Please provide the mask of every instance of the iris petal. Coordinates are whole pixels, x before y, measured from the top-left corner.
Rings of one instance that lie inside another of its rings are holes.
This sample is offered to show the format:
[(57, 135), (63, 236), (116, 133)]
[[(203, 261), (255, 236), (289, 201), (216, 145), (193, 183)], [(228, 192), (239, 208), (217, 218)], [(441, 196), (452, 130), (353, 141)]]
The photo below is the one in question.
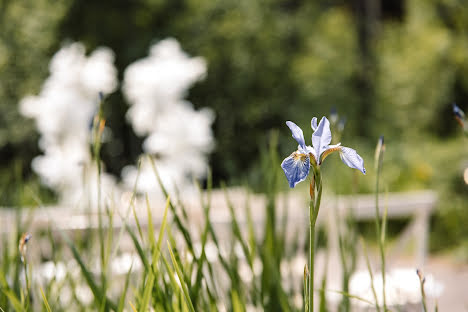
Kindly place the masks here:
[(290, 129), (292, 133), (292, 136), (297, 142), (300, 146), (302, 148), (305, 150), (306, 149), (305, 142), (302, 129), (295, 124), (295, 123), (290, 121), (286, 121), (286, 124)]
[(309, 173), (310, 167), (310, 159), (308, 155), (303, 154), (295, 152), (283, 160), (281, 166), (285, 174), (291, 188), (293, 188), (300, 182), (304, 181), (307, 177)]
[(311, 128), (314, 130), (312, 131), (316, 131), (317, 127), (317, 117), (313, 117), (311, 121)]
[(346, 147), (341, 147), (340, 156), (343, 162), (348, 166), (359, 170), (364, 174), (366, 174), (366, 170), (364, 167), (364, 162), (361, 156), (357, 154), (357, 153), (354, 149)]
[(314, 148), (310, 146), (307, 146), (306, 148), (306, 152), (312, 155), (314, 159), (315, 163), (317, 163), (318, 156), (317, 158), (316, 152)]
[(454, 115), (458, 117), (463, 119), (464, 117), (465, 119), (465, 115), (463, 111), (454, 103), (452, 104), (453, 106), (453, 111)]
[(324, 151), (328, 149), (328, 147), (331, 142), (331, 137), (330, 124), (327, 118), (323, 117), (320, 122), (318, 126), (314, 132), (312, 136), (312, 144), (316, 152), (317, 157), (320, 158), (320, 156)]

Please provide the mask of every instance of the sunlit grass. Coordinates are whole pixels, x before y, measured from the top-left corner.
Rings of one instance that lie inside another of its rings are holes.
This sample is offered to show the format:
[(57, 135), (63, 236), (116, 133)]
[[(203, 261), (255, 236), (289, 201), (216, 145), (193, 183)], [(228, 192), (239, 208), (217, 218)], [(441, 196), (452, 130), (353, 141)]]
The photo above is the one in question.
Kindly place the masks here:
[[(29, 250), (22, 261), (18, 243), (23, 233), (29, 232), (31, 221), (30, 213), (18, 211), (15, 231), (2, 238), (0, 276), (0, 307), (5, 311), (197, 311), (304, 311), (307, 301), (309, 282), (291, 273), (291, 268), (284, 270), (295, 256), (302, 255), (306, 264), (308, 242), (297, 235), (287, 235), (298, 230), (292, 228), (287, 215), (279, 209), (278, 198), (282, 176), (273, 136), (264, 167), (264, 179), (267, 192), (264, 208), (265, 219), (260, 225), (253, 220), (250, 202), (246, 200), (244, 207), (234, 207), (229, 188), (223, 185), (224, 195), (230, 218), (230, 224), (218, 224), (209, 217), (213, 209), (211, 176), (207, 177), (206, 190), (198, 189), (203, 214), (200, 224), (192, 222), (188, 209), (180, 198), (170, 196), (158, 174), (155, 162), (151, 159), (155, 176), (166, 198), (164, 210), (156, 209), (147, 196), (134, 193), (124, 214), (117, 207), (105, 205), (100, 210), (100, 221), (97, 228), (80, 231), (59, 230), (54, 224), (52, 215), (50, 226), (45, 233), (33, 232)], [(345, 273), (341, 289), (328, 289), (325, 275), (320, 283), (316, 283), (314, 289), (319, 310), (326, 311), (331, 307), (327, 294), (334, 293), (341, 295), (340, 311), (351, 311), (353, 301), (359, 301), (380, 310), (376, 294), (374, 303), (349, 292), (348, 283), (354, 268), (353, 261), (359, 245), (350, 242), (354, 221), (347, 221), (340, 234), (340, 250)], [(41, 256), (36, 254), (44, 245), (51, 252), (46, 260), (54, 263), (52, 277), (44, 278)], [(129, 252), (135, 255), (124, 272), (116, 273), (112, 264), (122, 255)], [(318, 248), (326, 251), (329, 246), (323, 244), (322, 231), (317, 231)], [(136, 198), (147, 207), (143, 210), (136, 208)], [(381, 231), (385, 233), (385, 218), (381, 222)], [(384, 243), (386, 237), (382, 233), (378, 235)], [(131, 248), (123, 247), (124, 242), (131, 243)], [(161, 211), (163, 215), (154, 215), (154, 211)], [(65, 272), (58, 273), (63, 265)], [(120, 229), (113, 226), (121, 223)]]

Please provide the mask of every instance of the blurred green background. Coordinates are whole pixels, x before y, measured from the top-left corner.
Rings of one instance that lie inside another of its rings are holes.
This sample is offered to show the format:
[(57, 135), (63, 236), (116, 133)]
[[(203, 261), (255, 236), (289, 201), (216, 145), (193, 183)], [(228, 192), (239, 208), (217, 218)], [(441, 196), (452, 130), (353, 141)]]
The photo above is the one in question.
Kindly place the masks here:
[[(18, 112), (18, 103), (25, 95), (38, 93), (47, 74), (49, 60), (65, 41), (82, 41), (90, 52), (98, 46), (108, 46), (114, 51), (120, 80), (127, 65), (147, 55), (150, 44), (168, 37), (176, 38), (188, 54), (205, 58), (208, 64), (208, 76), (189, 91), (188, 98), (197, 108), (210, 107), (217, 113), (214, 128), (216, 147), (210, 161), (216, 186), (222, 180), (238, 185), (247, 179), (258, 190), (262, 190), (261, 163), (272, 131), (279, 131), (279, 154), (286, 158), (296, 147), (284, 120), (293, 120), (304, 129), (308, 137), (311, 117), (328, 115), (333, 107), (347, 122), (341, 142), (358, 150), (365, 160), (369, 175), (360, 179), (359, 191), (372, 193), (374, 184), (373, 151), (379, 135), (385, 135), (387, 147), (383, 176), (385, 189), (392, 192), (431, 188), (439, 193), (440, 203), (432, 221), (431, 248), (437, 250), (455, 248), (467, 250), (468, 227), (468, 189), (462, 175), (468, 164), (468, 144), (451, 113), (451, 103), (455, 102), (463, 109), (468, 108), (468, 7), (464, 0), (316, 0), (125, 0), (103, 1), (81, 0), (0, 0), (0, 206), (33, 205), (36, 193), (46, 202), (53, 202), (55, 194), (41, 186), (31, 170), (30, 161), (40, 153), (33, 121), (22, 118)], [(124, 165), (134, 163), (141, 152), (141, 141), (124, 118), (128, 108), (121, 91), (117, 91), (106, 101), (105, 116), (115, 138), (103, 146), (103, 158), (109, 171), (118, 176)], [(352, 192), (349, 177), (328, 186), (341, 193)], [(352, 175), (351, 171), (338, 166), (326, 168), (328, 175)]]

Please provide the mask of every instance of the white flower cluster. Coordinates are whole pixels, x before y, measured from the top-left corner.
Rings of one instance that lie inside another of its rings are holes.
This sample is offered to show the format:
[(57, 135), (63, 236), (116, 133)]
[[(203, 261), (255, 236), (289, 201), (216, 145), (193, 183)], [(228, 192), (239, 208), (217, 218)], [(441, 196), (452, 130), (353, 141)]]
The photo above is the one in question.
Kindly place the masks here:
[[(97, 172), (91, 163), (90, 146), (90, 126), (98, 105), (98, 93), (102, 92), (106, 94), (114, 91), (117, 86), (117, 71), (113, 64), (115, 54), (108, 48), (98, 48), (87, 58), (84, 46), (78, 42), (63, 47), (53, 57), (50, 64), (50, 75), (45, 82), (39, 95), (26, 97), (20, 102), (20, 112), (25, 116), (35, 119), (38, 130), (41, 136), (39, 144), (44, 153), (33, 160), (32, 167), (46, 185), (58, 191), (62, 201), (68, 203), (76, 203), (85, 194), (90, 194), (85, 188), (95, 186), (92, 190), (96, 193), (96, 182)], [(110, 176), (102, 175), (102, 181), (103, 189), (109, 190), (113, 185), (113, 180)], [(90, 195), (89, 200), (95, 201), (96, 195)]]
[[(214, 117), (213, 112), (207, 108), (196, 111), (190, 102), (183, 99), (191, 85), (205, 76), (207, 66), (201, 57), (190, 57), (182, 51), (178, 42), (174, 39), (166, 39), (152, 46), (148, 57), (137, 61), (127, 67), (124, 75), (123, 90), (131, 106), (128, 112), (127, 116), (137, 134), (141, 136), (147, 136), (142, 147), (146, 153), (155, 156), (159, 174), (169, 190), (176, 186), (180, 188), (185, 188), (192, 183), (191, 179), (204, 176), (207, 168), (207, 154), (212, 150), (214, 143), (211, 127)], [(148, 161), (143, 160), (138, 181), (137, 189), (142, 192), (154, 192), (159, 189), (154, 173)], [(137, 176), (137, 168), (133, 166), (125, 167), (122, 173), (123, 179), (127, 186), (133, 187)]]
[[(46, 185), (57, 191), (63, 203), (75, 204), (79, 201), (95, 205), (98, 191), (97, 169), (91, 158), (90, 147), (91, 126), (93, 117), (98, 108), (98, 92), (106, 94), (113, 92), (117, 86), (117, 71), (113, 64), (114, 58), (113, 52), (106, 48), (99, 48), (87, 57), (84, 46), (77, 42), (64, 47), (55, 54), (50, 64), (50, 75), (45, 82), (39, 95), (25, 98), (20, 102), (20, 112), (25, 116), (35, 119), (40, 136), (40, 147), (44, 153), (33, 160), (32, 167)], [(151, 47), (149, 56), (128, 66), (124, 76), (123, 91), (131, 106), (127, 115), (129, 121), (138, 135), (147, 137), (143, 145), (144, 152), (154, 156), (159, 173), (169, 190), (173, 190), (173, 185), (183, 189), (192, 182), (192, 178), (199, 178), (205, 175), (207, 166), (207, 154), (212, 150), (214, 143), (211, 127), (215, 114), (209, 109), (195, 110), (190, 102), (183, 99), (191, 85), (205, 76), (206, 65), (203, 59), (198, 57), (191, 58), (183, 52), (175, 39), (166, 39)], [(137, 190), (141, 192), (155, 193), (159, 188), (151, 164), (147, 161), (142, 163)], [(103, 199), (116, 198), (121, 194), (112, 176), (102, 173), (101, 178), (101, 193)], [(128, 166), (123, 169), (122, 176), (125, 187), (132, 189), (136, 180), (138, 170), (133, 166)]]
[[(410, 304), (418, 304), (421, 300), (421, 291), (419, 278), (415, 269), (409, 268), (398, 268), (386, 273), (386, 282), (385, 286), (386, 292), (386, 301), (389, 306), (402, 306)], [(349, 286), (350, 288), (349, 292), (354, 295), (367, 300), (371, 302), (375, 301), (372, 289), (372, 282), (368, 271), (358, 271), (352, 275)], [(444, 287), (441, 283), (435, 280), (431, 275), (426, 275), (425, 290), (427, 298), (436, 298), (440, 296), (443, 291)], [(374, 286), (379, 304), (382, 305), (383, 301), (383, 285), (381, 272), (375, 272), (373, 278)], [(367, 306), (366, 302), (356, 300), (356, 304)]]

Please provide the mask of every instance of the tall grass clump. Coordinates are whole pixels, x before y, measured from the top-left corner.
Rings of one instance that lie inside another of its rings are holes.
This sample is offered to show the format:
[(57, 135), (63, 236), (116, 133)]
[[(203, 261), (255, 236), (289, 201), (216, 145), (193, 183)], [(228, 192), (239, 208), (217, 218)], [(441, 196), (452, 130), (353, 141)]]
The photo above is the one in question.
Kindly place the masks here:
[[(2, 244), (2, 253), (0, 277), (0, 307), (5, 311), (68, 311), (72, 310), (87, 311), (146, 311), (150, 309), (158, 311), (298, 311), (302, 308), (295, 299), (300, 289), (300, 281), (282, 273), (280, 268), (295, 251), (293, 247), (299, 244), (286, 241), (287, 224), (279, 213), (277, 200), (280, 182), (280, 174), (276, 149), (277, 135), (272, 135), (272, 142), (264, 154), (265, 181), (267, 193), (264, 209), (265, 221), (260, 227), (253, 218), (249, 198), (240, 212), (233, 204), (229, 189), (224, 185), (225, 202), (229, 210), (230, 223), (224, 226), (211, 219), (213, 209), (211, 176), (208, 176), (206, 191), (199, 191), (203, 214), (201, 223), (198, 227), (192, 222), (189, 210), (177, 193), (170, 195), (158, 172), (155, 159), (147, 155), (154, 171), (154, 176), (166, 198), (166, 204), (162, 215), (154, 215), (155, 208), (145, 195), (132, 194), (127, 212), (123, 213), (109, 202), (100, 198), (97, 212), (90, 215), (87, 227), (77, 231), (71, 231), (54, 222), (54, 216), (49, 216), (51, 221), (46, 233), (36, 233), (19, 212), (16, 238), (4, 236), (4, 240), (12, 242)], [(100, 143), (104, 119), (100, 109), (93, 125), (93, 151), (95, 164), (100, 168)], [(114, 272), (114, 264), (128, 249), (128, 244), (132, 245), (132, 249), (136, 257), (132, 257), (126, 273), (118, 275)], [(10, 246), (18, 246), (22, 233), (30, 229), (33, 233), (28, 252)], [(51, 276), (44, 277), (44, 261), (52, 268)], [(145, 214), (137, 205), (137, 200), (144, 198)], [(40, 251), (44, 245), (49, 251)], [(246, 217), (240, 220), (240, 213)], [(31, 258), (35, 264), (28, 263)]]
[[(301, 129), (292, 122), (286, 122), (299, 145), (298, 149), (280, 163), (277, 147), (278, 133), (273, 131), (268, 147), (262, 149), (262, 176), (265, 192), (261, 223), (256, 217), (259, 211), (253, 211), (251, 200), (254, 196), (247, 185), (243, 187), (247, 195), (241, 207), (237, 206), (234, 192), (222, 182), (220, 191), (213, 190), (212, 174), (208, 173), (205, 190), (196, 180), (201, 216), (194, 216), (188, 203), (184, 199), (184, 189), (174, 192), (167, 187), (168, 181), (162, 180), (157, 164), (159, 160), (149, 154), (140, 160), (150, 164), (154, 178), (163, 195), (163, 201), (152, 201), (147, 193), (137, 193), (138, 174), (126, 207), (117, 207), (117, 203), (105, 199), (99, 188), (102, 166), (100, 157), (102, 136), (105, 123), (102, 98), (92, 126), (92, 149), (94, 165), (97, 169), (97, 211), (87, 211), (87, 225), (78, 229), (71, 229), (56, 222), (53, 215), (48, 215), (50, 222), (45, 228), (34, 228), (33, 213), (17, 210), (15, 231), (2, 236), (0, 267), (0, 308), (4, 311), (199, 311), (329, 311), (326, 295), (328, 291), (326, 272), (319, 287), (314, 284), (315, 256), (321, 239), (317, 224), (326, 177), (322, 175), (321, 166), (328, 155), (337, 151), (345, 164), (365, 174), (363, 159), (351, 148), (331, 144), (330, 122), (324, 116), (318, 125), (316, 118), (312, 119), (312, 146), (307, 146)], [(351, 294), (349, 284), (356, 265), (356, 243), (357, 233), (352, 215), (348, 215), (341, 226), (337, 226), (340, 261), (343, 270), (342, 290), (333, 290), (342, 296), (338, 307), (339, 311), (351, 311), (351, 299), (364, 301), (379, 311), (389, 311), (385, 294), (385, 248), (386, 212), (380, 217), (379, 194), (384, 146), (382, 137), (376, 151), (376, 226), (383, 283), (382, 304), (374, 287), (372, 270), (365, 250), (375, 303)], [(291, 188), (305, 180), (309, 181), (308, 239), (301, 239), (301, 234), (308, 231), (290, 227), (287, 202), (282, 202), (283, 171)], [(217, 205), (213, 198), (213, 193), (222, 194), (228, 214), (227, 219), (216, 218)], [(303, 261), (303, 279), (292, 273), (295, 257)], [(319, 302), (314, 301), (314, 291), (320, 294)], [(39, 200), (37, 212), (44, 209)]]

